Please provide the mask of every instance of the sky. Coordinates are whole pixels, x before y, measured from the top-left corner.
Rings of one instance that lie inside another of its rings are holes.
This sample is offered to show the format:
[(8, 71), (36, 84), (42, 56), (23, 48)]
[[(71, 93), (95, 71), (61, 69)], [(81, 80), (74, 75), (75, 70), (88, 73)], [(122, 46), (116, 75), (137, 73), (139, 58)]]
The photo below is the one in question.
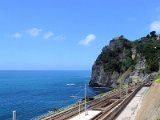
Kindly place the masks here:
[(96, 0), (0, 0), (0, 70), (91, 70), (92, 66), (94, 63), (97, 57), (101, 53), (101, 49), (106, 45), (108, 45), (111, 39), (120, 35), (123, 35), (130, 40), (134, 40), (147, 35), (150, 31), (155, 30), (160, 34), (160, 1), (158, 0)]

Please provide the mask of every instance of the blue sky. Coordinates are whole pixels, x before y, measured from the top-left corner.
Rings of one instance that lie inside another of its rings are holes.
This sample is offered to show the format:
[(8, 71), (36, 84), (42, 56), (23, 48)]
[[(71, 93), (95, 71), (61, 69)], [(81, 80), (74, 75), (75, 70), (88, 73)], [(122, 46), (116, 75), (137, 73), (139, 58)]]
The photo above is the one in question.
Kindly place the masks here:
[(160, 33), (160, 4), (159, 0), (115, 0), (109, 0), (111, 1), (103, 0), (1, 0), (0, 3), (0, 69), (3, 70), (91, 70), (91, 67), (103, 47), (108, 44), (111, 39), (116, 36), (123, 35), (128, 39), (133, 40), (141, 37), (146, 35), (152, 30), (156, 30)]

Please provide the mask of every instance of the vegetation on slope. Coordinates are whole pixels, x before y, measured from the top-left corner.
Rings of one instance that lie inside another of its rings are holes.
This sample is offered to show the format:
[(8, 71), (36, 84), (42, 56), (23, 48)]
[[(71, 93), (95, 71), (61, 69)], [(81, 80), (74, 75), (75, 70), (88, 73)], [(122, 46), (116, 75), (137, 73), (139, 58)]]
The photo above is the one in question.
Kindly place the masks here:
[(156, 83), (160, 83), (160, 74), (158, 74), (155, 80)]
[[(146, 73), (150, 73), (154, 71), (158, 71), (159, 70), (160, 52), (160, 42), (159, 35), (157, 35), (155, 31), (151, 31), (146, 37), (141, 37), (143, 38), (134, 41), (130, 41), (122, 36), (122, 34), (120, 37), (112, 39), (109, 46), (105, 46), (102, 50), (101, 54), (98, 57), (95, 63), (97, 65), (103, 65), (105, 73), (106, 72), (111, 72), (116, 71), (122, 74), (131, 67), (133, 70), (135, 65), (135, 64), (138, 59), (145, 58), (146, 60), (146, 64), (144, 72)], [(135, 48), (136, 50), (136, 55), (138, 55), (133, 61), (132, 58), (132, 49)], [(113, 47), (112, 43), (116, 44)]]
[(130, 41), (122, 36), (121, 36), (116, 40), (114, 39), (110, 42), (113, 42), (118, 41), (120, 44), (116, 46), (115, 45), (113, 49), (107, 46), (103, 48), (102, 52), (98, 57), (96, 61), (96, 65), (101, 64), (103, 64), (104, 70), (104, 71), (109, 72), (111, 72), (116, 71), (120, 73), (125, 71), (133, 64), (132, 57), (132, 53), (131, 51), (132, 45)]
[(159, 69), (160, 53), (160, 41), (159, 36), (155, 33), (157, 32), (153, 31), (145, 37), (141, 38), (141, 40), (139, 40), (137, 45), (137, 49), (140, 54), (145, 57), (146, 61), (146, 67), (145, 72), (149, 73), (154, 71), (158, 71)]

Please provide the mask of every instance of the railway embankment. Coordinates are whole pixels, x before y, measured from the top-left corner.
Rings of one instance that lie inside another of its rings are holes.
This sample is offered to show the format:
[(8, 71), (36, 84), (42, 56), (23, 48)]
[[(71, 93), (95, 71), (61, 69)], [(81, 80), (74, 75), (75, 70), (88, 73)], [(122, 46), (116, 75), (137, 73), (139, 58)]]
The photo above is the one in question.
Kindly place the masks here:
[(146, 95), (145, 95), (140, 108), (138, 112), (135, 120), (156, 120), (160, 119), (160, 85), (159, 81), (160, 79), (158, 80), (156, 80), (152, 85)]

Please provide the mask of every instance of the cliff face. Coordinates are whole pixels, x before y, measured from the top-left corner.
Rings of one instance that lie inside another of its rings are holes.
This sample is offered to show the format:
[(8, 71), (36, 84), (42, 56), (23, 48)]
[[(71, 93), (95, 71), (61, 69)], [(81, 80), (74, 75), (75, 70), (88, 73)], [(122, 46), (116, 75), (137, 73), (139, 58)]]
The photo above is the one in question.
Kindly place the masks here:
[(122, 36), (115, 38), (112, 40), (111, 40), (109, 45), (104, 47), (102, 50), (101, 54), (98, 57), (95, 63), (92, 68), (92, 75), (91, 80), (89, 84), (92, 86), (113, 86), (113, 82), (115, 84), (121, 73), (126, 71), (132, 63), (133, 62), (132, 57), (132, 47), (131, 43), (127, 39)]
[(101, 53), (97, 58), (93, 66), (92, 67), (92, 72), (91, 79), (89, 83), (90, 86), (96, 87), (105, 86), (110, 87), (114, 87), (119, 84), (119, 80), (121, 80), (124, 82), (130, 82), (133, 80), (137, 80), (135, 79), (141, 80), (148, 77), (150, 73), (157, 72), (159, 68), (158, 67), (158, 61), (160, 61), (160, 42), (159, 37), (155, 32), (151, 32), (150, 34), (145, 37), (142, 38), (135, 41), (130, 41), (122, 36), (114, 38), (114, 39), (110, 41), (109, 45), (103, 48)]
[(92, 86), (96, 87), (107, 86), (111, 86), (112, 84), (112, 83), (116, 82), (117, 78), (118, 80), (119, 74), (119, 73), (115, 71), (113, 72), (105, 72), (103, 66), (104, 65), (93, 65), (92, 70), (92, 75), (91, 80), (89, 84)]

